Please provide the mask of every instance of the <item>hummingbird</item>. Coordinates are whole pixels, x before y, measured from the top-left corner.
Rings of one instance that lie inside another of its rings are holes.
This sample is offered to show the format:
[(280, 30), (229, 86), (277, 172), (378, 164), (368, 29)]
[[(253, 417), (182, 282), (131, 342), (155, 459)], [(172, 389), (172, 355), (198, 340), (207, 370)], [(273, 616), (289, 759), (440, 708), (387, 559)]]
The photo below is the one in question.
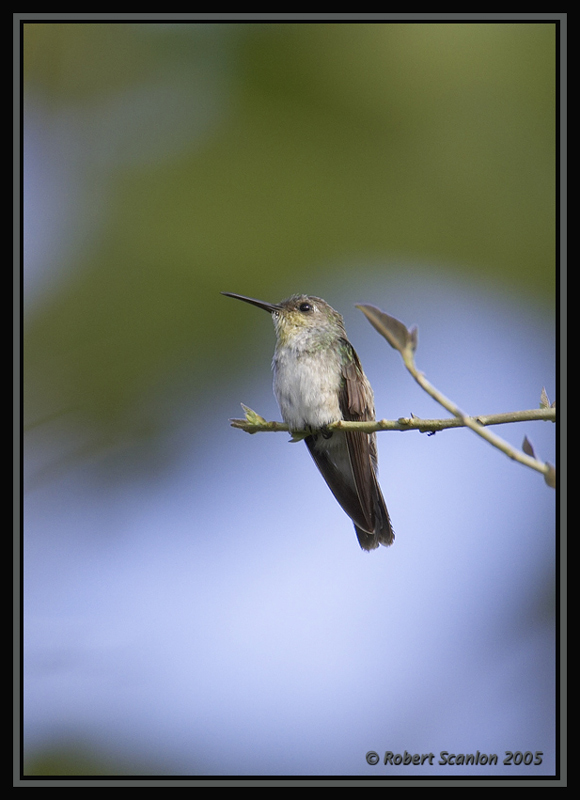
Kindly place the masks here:
[(390, 519), (377, 477), (377, 454), (376, 435), (355, 431), (329, 430), (329, 424), (342, 420), (361, 421), (375, 420), (374, 394), (356, 353), (347, 337), (342, 316), (321, 298), (297, 293), (275, 305), (238, 294), (221, 292), (226, 296), (249, 303), (270, 313), (275, 327), (276, 343), (272, 364), (274, 392), (283, 418), (290, 431), (309, 431), (305, 443), (316, 465), (337, 501), (352, 521), (361, 548), (366, 551), (392, 544), (395, 538)]

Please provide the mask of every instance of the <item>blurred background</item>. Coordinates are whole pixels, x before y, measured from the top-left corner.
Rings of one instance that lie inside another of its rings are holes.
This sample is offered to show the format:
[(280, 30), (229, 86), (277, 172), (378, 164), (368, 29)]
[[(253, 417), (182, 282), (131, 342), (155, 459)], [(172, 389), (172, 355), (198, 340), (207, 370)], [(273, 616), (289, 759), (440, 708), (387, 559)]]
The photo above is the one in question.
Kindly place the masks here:
[[(301, 444), (290, 445), (286, 434), (248, 435), (229, 426), (244, 402), (268, 419), (279, 419), (269, 372), (275, 337), (269, 315), (219, 294), (228, 290), (276, 302), (297, 291), (321, 296), (344, 315), (347, 330), (374, 387), (378, 417), (447, 416), (414, 382), (354, 304), (370, 302), (419, 329), (418, 368), (468, 413), (483, 414), (538, 407), (542, 387), (555, 399), (555, 192), (556, 24), (53, 23), (23, 24), (24, 360), (24, 755), (27, 774), (246, 775), (551, 775), (555, 769), (555, 494), (538, 474), (514, 463), (467, 431), (378, 433), (381, 482), (397, 536), (392, 548), (362, 553), (352, 529)], [(494, 429), (519, 448), (526, 434), (542, 459), (555, 462), (555, 426), (537, 421)], [(365, 753), (435, 753), (432, 767), (368, 765)], [(439, 766), (439, 752), (498, 754), (498, 767)], [(542, 753), (540, 765), (503, 765), (505, 752)]]

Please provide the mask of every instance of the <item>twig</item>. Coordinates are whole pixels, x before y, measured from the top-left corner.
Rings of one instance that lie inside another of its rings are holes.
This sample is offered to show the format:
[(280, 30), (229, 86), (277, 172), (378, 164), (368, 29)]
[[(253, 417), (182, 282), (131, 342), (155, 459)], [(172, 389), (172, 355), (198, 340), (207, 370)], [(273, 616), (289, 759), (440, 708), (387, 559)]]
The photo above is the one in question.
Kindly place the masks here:
[(547, 485), (555, 487), (556, 474), (554, 466), (537, 458), (527, 438), (524, 441), (523, 449), (519, 450), (486, 428), (479, 418), (469, 417), (454, 403), (433, 386), (416, 367), (414, 357), (417, 344), (417, 327), (409, 329), (401, 322), (372, 305), (362, 304), (357, 306), (381, 335), (400, 353), (407, 369), (416, 381), (428, 394), (457, 418), (464, 425), (472, 430), (510, 458), (543, 474)]
[[(397, 431), (417, 430), (421, 432), (433, 433), (452, 428), (467, 427), (462, 419), (455, 417), (440, 419), (423, 419), (413, 415), (409, 417), (402, 417), (397, 420), (389, 420), (385, 419), (364, 422), (340, 421), (328, 425), (328, 430), (353, 430), (369, 433), (388, 430)], [(524, 421), (547, 421), (556, 422), (556, 412), (554, 408), (539, 408), (527, 410), (486, 415), (469, 418), (474, 422), (482, 426), (498, 425)], [(232, 427), (243, 430), (249, 433), (290, 431), (285, 423), (274, 421), (267, 421), (255, 412), (242, 404), (246, 412), (246, 417), (242, 419), (238, 418), (230, 420)], [(292, 432), (297, 437), (305, 437), (312, 432), (305, 430)]]

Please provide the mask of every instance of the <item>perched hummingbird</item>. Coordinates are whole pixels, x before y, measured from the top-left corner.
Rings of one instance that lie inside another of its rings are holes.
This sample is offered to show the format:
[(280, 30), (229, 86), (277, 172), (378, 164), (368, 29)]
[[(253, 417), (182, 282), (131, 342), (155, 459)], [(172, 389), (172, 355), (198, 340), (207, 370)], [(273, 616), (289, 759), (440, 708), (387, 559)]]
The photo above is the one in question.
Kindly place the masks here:
[(386, 506), (377, 478), (377, 456), (376, 435), (353, 431), (328, 431), (328, 425), (339, 420), (375, 420), (373, 391), (353, 347), (347, 339), (342, 316), (321, 298), (305, 295), (295, 295), (275, 305), (237, 294), (221, 292), (227, 296), (242, 300), (265, 310), (272, 314), (277, 340), (272, 364), (274, 376), (274, 391), (283, 419), (291, 431), (311, 430), (305, 441), (315, 463), (338, 502), (353, 522), (360, 546), (367, 551), (392, 544), (395, 538)]

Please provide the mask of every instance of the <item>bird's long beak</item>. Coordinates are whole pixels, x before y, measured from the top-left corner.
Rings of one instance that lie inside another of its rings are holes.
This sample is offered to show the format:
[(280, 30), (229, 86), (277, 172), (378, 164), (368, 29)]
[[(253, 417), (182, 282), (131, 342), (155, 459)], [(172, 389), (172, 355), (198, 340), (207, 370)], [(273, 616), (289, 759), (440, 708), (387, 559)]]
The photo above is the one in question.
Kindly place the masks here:
[(280, 310), (280, 306), (237, 294), (226, 292), (221, 292), (221, 294), (227, 296), (244, 301), (248, 303), (256, 306), (271, 313), (275, 312)]

